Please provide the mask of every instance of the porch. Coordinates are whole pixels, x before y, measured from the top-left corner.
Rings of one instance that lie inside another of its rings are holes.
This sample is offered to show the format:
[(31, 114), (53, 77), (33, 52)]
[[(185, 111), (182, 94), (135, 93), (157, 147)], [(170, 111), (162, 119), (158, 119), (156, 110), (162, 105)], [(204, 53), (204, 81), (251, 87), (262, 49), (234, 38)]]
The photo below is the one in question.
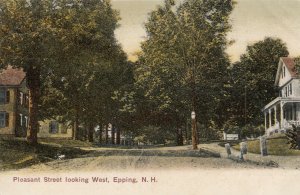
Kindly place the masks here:
[(266, 135), (269, 136), (278, 133), (285, 133), (287, 129), (291, 129), (292, 125), (299, 126), (300, 126), (300, 98), (282, 97), (278, 97), (264, 107), (263, 111), (264, 115), (265, 127)]

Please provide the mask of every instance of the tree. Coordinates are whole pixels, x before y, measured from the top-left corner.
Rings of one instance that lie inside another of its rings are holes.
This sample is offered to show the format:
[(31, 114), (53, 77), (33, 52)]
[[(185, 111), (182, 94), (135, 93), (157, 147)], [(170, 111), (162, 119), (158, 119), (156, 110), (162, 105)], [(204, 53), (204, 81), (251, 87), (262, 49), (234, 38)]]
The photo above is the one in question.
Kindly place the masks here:
[(17, 68), (22, 68), (26, 73), (27, 82), (29, 89), (29, 130), (28, 141), (33, 144), (37, 144), (38, 114), (38, 105), (40, 97), (41, 77), (42, 68), (43, 69), (51, 66), (52, 60), (51, 61), (52, 54), (51, 47), (53, 43), (52, 41), (54, 38), (51, 27), (52, 23), (50, 16), (54, 7), (53, 2), (49, 0), (45, 1), (31, 0), (33, 1), (19, 0), (14, 1), (0, 1), (0, 36), (1, 38), (0, 51), (1, 68), (6, 68), (9, 64)]
[(112, 9), (109, 1), (84, 1), (84, 3), (79, 5), (75, 4), (69, 7), (68, 12), (73, 13), (69, 16), (61, 15), (60, 17), (65, 18), (68, 16), (68, 20), (58, 20), (57, 25), (63, 27), (61, 43), (62, 41), (61, 58), (63, 63), (73, 64), (62, 70), (60, 65), (53, 69), (54, 71), (51, 77), (53, 87), (61, 93), (65, 99), (64, 104), (61, 109), (65, 110), (64, 114), (65, 118), (73, 122), (74, 126), (73, 131), (73, 138), (78, 140), (78, 136), (77, 130), (80, 123), (84, 125), (86, 130), (84, 134), (89, 141), (93, 141), (94, 127), (98, 125), (101, 127), (104, 123), (108, 124), (113, 117), (114, 102), (111, 98), (114, 91), (126, 84), (124, 77), (124, 72), (128, 67), (127, 57), (118, 43), (114, 35), (114, 31), (118, 25), (119, 16), (117, 11)]
[(285, 57), (289, 54), (285, 43), (284, 43), (279, 39), (269, 37), (248, 46), (246, 53), (241, 56), (240, 61), (234, 64), (231, 69), (231, 82), (232, 84), (230, 90), (231, 100), (229, 100), (232, 113), (231, 112), (232, 120), (239, 126), (244, 126), (248, 124), (256, 126), (262, 124), (261, 109), (269, 102), (276, 97), (276, 90), (274, 86), (274, 82), (279, 60), (280, 57)]
[[(117, 25), (118, 17), (118, 13), (112, 9), (109, 1), (89, 0), (46, 0), (42, 1), (38, 0), (5, 0), (0, 2), (0, 52), (1, 68), (6, 68), (9, 64), (16, 68), (21, 68), (25, 71), (29, 89), (29, 118), (28, 141), (33, 144), (37, 144), (37, 135), (39, 115), (39, 107), (41, 95), (41, 87), (44, 86), (45, 78), (54, 77), (59, 78), (50, 80), (63, 84), (65, 90), (69, 92), (70, 97), (66, 97), (66, 93), (60, 93), (63, 97), (69, 99), (61, 103), (68, 103), (68, 108), (72, 107), (75, 111), (75, 116), (79, 115), (75, 107), (85, 98), (81, 95), (86, 95), (86, 91), (81, 89), (87, 88), (88, 82), (96, 75), (87, 69), (100, 66), (111, 59), (110, 55), (111, 49), (117, 47), (113, 33)], [(51, 83), (52, 88), (56, 88), (55, 83)], [(84, 83), (79, 82), (84, 79)], [(74, 97), (75, 101), (70, 101)]]
[(219, 117), (215, 114), (220, 104), (226, 82), (225, 77), (229, 63), (228, 57), (225, 52), (226, 47), (228, 43), (226, 39), (226, 34), (230, 29), (230, 25), (228, 21), (229, 16), (233, 8), (233, 4), (231, 0), (226, 1), (222, 0), (212, 1), (193, 0), (185, 1), (174, 11), (174, 1), (170, 0), (166, 0), (164, 5), (151, 13), (148, 21), (145, 26), (148, 35), (146, 40), (142, 45), (142, 51), (139, 57), (138, 66), (136, 69), (136, 84), (144, 93), (147, 103), (151, 109), (150, 113), (156, 116), (154, 123), (168, 126), (171, 122), (176, 130), (178, 136), (182, 136), (181, 129), (190, 117), (191, 110), (195, 110), (198, 118), (201, 118), (201, 123), (207, 126)]

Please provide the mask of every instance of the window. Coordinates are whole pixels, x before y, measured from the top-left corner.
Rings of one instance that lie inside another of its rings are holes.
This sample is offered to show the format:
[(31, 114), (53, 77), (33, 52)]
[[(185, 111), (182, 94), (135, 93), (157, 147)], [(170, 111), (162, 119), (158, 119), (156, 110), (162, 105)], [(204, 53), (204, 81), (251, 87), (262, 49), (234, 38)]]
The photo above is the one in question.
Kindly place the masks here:
[(20, 92), (20, 105), (23, 105), (23, 94), (24, 93)]
[(0, 104), (5, 104), (6, 100), (6, 89), (4, 88), (0, 88)]
[(289, 94), (292, 95), (292, 83), (290, 83), (289, 88)]
[(26, 104), (28, 107), (29, 103), (29, 95), (26, 95)]
[(20, 126), (23, 126), (23, 114), (19, 114), (20, 116)]
[(23, 104), (24, 106), (28, 106), (28, 101), (27, 103), (28, 97), (28, 95), (24, 94), (23, 95)]
[(67, 127), (66, 126), (62, 128), (61, 127), (61, 132), (62, 134), (66, 134), (67, 132)]
[(285, 97), (289, 96), (288, 95), (288, 91), (286, 86), (285, 88)]
[(49, 124), (49, 133), (56, 134), (54, 133), (58, 133), (59, 129), (59, 123), (56, 121), (51, 121)]
[(285, 77), (285, 72), (286, 70), (284, 65), (283, 70), (283, 77)]
[(8, 127), (9, 125), (9, 113), (4, 112), (0, 112), (0, 128)]
[(25, 120), (25, 127), (28, 127), (28, 117), (26, 116), (24, 116)]
[(8, 127), (9, 125), (9, 113), (6, 113), (5, 122), (5, 126)]

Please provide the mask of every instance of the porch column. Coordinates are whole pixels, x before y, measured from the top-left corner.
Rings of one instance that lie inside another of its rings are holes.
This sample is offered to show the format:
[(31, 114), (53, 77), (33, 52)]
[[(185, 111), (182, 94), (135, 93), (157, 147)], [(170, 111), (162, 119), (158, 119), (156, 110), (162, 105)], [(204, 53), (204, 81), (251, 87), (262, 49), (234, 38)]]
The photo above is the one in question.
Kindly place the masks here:
[(277, 106), (275, 104), (274, 111), (274, 124), (276, 124), (277, 120), (277, 115), (276, 117), (277, 113), (277, 107), (276, 109)]
[(272, 109), (269, 109), (269, 127), (273, 126), (272, 125), (271, 120), (271, 113)]
[(299, 107), (299, 102), (297, 102), (296, 105), (296, 120), (299, 121), (300, 119), (299, 110), (300, 112)]
[(294, 103), (292, 103), (292, 110), (291, 108), (292, 116), (292, 122), (295, 118), (294, 105)]
[(283, 129), (283, 105), (281, 101), (280, 104), (280, 128)]
[(266, 112), (264, 112), (264, 116), (265, 128), (265, 132), (267, 129), (267, 123)]

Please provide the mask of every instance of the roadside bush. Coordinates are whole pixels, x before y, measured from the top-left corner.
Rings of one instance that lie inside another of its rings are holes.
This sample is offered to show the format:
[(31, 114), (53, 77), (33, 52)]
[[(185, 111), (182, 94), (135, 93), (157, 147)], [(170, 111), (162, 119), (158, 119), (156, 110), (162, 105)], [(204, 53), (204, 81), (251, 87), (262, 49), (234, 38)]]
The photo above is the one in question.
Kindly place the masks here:
[(139, 142), (146, 144), (166, 144), (170, 142), (174, 142), (175, 139), (176, 141), (176, 135), (171, 130), (160, 127), (150, 125), (150, 126), (143, 127), (139, 132), (139, 135), (136, 135), (134, 141)]
[(205, 127), (204, 125), (200, 125), (198, 122), (197, 126), (198, 136), (200, 140), (207, 140), (205, 141), (212, 140), (220, 140), (222, 137), (222, 133), (218, 127), (212, 122), (211, 123), (209, 126)]
[(251, 125), (247, 125), (241, 128), (240, 137), (242, 139), (249, 138), (253, 137), (254, 138), (261, 136), (265, 134), (265, 130), (263, 126), (262, 125), (260, 126), (256, 126), (258, 127)]

